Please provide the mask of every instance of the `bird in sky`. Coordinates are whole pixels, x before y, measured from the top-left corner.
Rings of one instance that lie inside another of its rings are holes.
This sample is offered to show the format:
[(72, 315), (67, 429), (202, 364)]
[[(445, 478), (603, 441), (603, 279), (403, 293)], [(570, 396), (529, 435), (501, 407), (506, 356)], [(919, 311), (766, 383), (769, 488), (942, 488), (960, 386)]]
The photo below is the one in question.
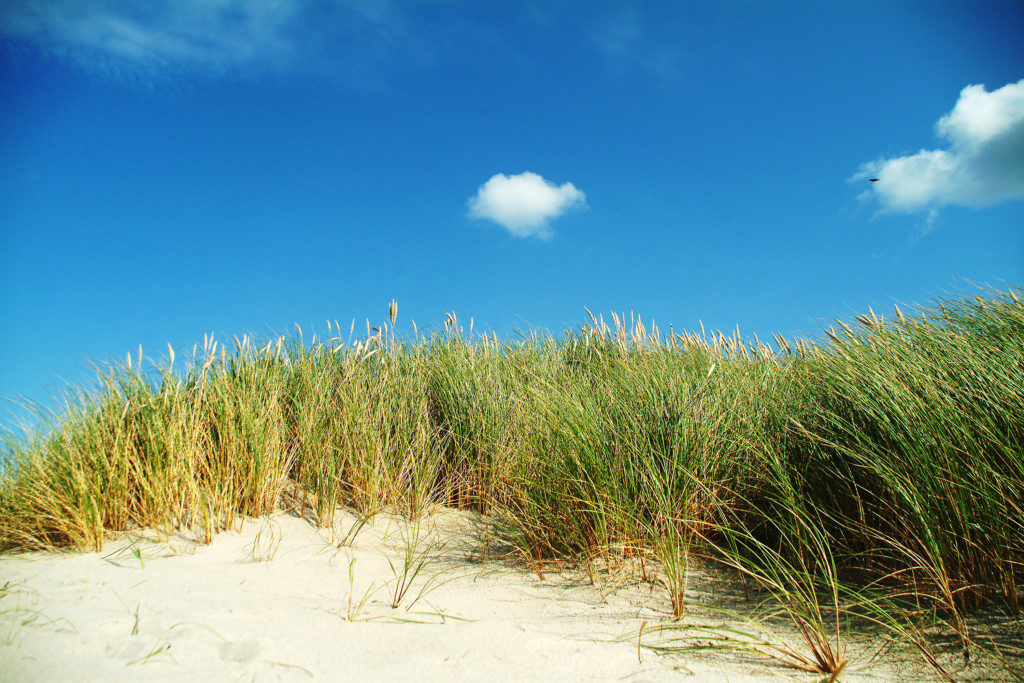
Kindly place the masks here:
[(880, 179), (876, 178), (872, 178), (868, 180), (871, 182), (876, 182)]

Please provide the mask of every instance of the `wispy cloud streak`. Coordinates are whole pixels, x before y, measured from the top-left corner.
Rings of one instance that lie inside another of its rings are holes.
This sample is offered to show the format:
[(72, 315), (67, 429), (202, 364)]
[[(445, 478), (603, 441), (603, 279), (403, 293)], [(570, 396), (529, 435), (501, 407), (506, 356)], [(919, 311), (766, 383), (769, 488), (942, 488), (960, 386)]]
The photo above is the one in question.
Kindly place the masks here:
[(277, 0), (57, 0), (38, 2), (29, 0), (8, 0), (0, 5), (0, 37), (9, 44), (26, 46), (51, 57), (68, 60), (88, 69), (141, 76), (156, 76), (179, 72), (195, 72), (213, 74), (285, 71), (291, 69), (318, 69), (344, 76), (356, 75), (370, 66), (402, 56), (414, 55), (418, 62), (429, 61), (428, 31), (413, 30), (404, 13), (386, 1), (356, 0), (323, 1)]

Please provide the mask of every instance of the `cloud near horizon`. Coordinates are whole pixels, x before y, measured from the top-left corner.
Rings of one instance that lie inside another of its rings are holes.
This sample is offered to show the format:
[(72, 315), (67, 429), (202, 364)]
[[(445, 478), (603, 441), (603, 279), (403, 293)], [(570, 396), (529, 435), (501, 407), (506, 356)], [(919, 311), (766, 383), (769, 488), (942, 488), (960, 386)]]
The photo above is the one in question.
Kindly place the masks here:
[(573, 208), (586, 207), (586, 195), (569, 182), (556, 186), (537, 174), (528, 171), (517, 175), (496, 174), (483, 184), (469, 201), (470, 217), (489, 220), (499, 224), (515, 237), (535, 236), (545, 240), (551, 233), (548, 223)]
[(978, 207), (1024, 197), (1024, 79), (989, 92), (981, 85), (968, 85), (962, 90), (954, 107), (935, 124), (936, 135), (950, 143), (947, 149), (923, 149), (915, 154), (892, 158), (882, 158), (862, 165), (851, 181), (879, 178), (863, 196), (874, 196), (885, 210), (903, 213), (928, 212), (930, 226), (939, 208), (948, 205)]

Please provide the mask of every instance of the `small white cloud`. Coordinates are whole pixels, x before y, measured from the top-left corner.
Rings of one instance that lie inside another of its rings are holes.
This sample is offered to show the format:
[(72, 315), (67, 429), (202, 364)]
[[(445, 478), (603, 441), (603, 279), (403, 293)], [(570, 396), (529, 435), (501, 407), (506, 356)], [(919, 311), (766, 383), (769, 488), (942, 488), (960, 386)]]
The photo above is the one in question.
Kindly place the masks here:
[(948, 149), (921, 150), (916, 154), (893, 158), (884, 158), (863, 164), (852, 180), (876, 179), (867, 195), (876, 197), (887, 211), (908, 212), (929, 211), (929, 226), (933, 225), (937, 208), (944, 205), (981, 206), (1024, 197), (1024, 79), (990, 92), (982, 85), (969, 85), (963, 89), (952, 111), (940, 118), (935, 127), (936, 134), (950, 143)]
[(535, 173), (525, 172), (517, 175), (496, 174), (480, 187), (475, 196), (469, 200), (470, 216), (474, 218), (487, 219), (502, 225), (509, 233), (516, 237), (536, 236), (543, 239), (550, 236), (549, 221), (562, 215), (570, 209), (585, 206), (585, 194), (569, 182), (556, 186)]

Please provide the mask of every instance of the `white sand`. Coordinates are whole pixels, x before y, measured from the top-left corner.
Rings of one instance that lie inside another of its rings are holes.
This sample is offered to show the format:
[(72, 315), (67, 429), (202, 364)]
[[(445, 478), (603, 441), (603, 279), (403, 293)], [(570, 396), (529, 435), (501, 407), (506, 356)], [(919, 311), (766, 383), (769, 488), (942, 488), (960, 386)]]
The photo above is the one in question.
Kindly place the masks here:
[[(481, 551), (479, 528), (473, 515), (446, 511), (425, 518), (420, 547), (432, 560), (413, 581), (404, 605), (392, 610), (391, 601), (401, 570), (409, 522), (379, 514), (347, 547), (338, 547), (329, 530), (319, 530), (296, 516), (280, 513), (267, 520), (247, 520), (240, 531), (219, 533), (210, 545), (198, 545), (180, 537), (157, 542), (150, 534), (108, 542), (102, 553), (76, 554), (31, 553), (0, 558), (0, 587), (9, 582), (0, 599), (0, 677), (4, 680), (450, 680), (616, 680), (651, 681), (676, 679), (736, 681), (798, 673), (749, 661), (638, 652), (635, 635), (631, 642), (616, 639), (667, 619), (665, 590), (633, 580), (612, 590), (605, 579), (594, 586), (585, 575), (546, 574), (545, 579), (505, 561), (472, 561)], [(346, 512), (337, 527), (346, 532), (356, 519)], [(433, 587), (408, 610), (404, 609), (424, 586)]]

